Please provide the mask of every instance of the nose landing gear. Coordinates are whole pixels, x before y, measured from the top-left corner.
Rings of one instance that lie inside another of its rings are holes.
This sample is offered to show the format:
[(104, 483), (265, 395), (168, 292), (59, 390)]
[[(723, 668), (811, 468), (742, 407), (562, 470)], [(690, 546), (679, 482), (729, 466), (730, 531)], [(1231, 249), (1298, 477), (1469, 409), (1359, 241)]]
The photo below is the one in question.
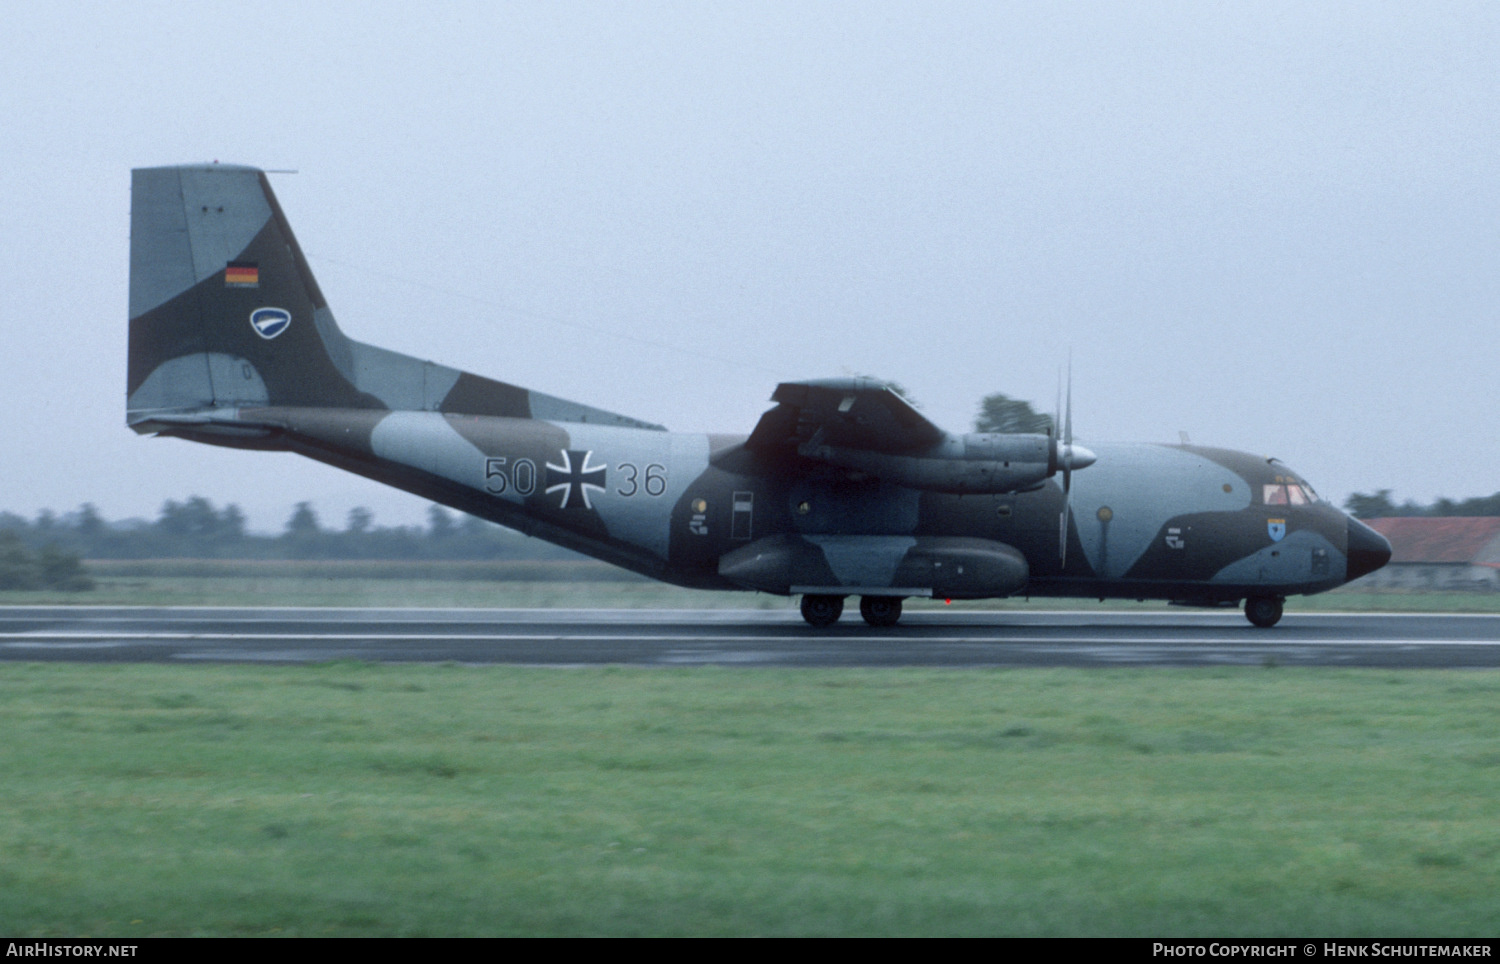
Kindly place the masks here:
[(1259, 628), (1269, 628), (1275, 625), (1283, 615), (1283, 599), (1278, 597), (1262, 596), (1251, 596), (1246, 598), (1244, 608), (1245, 616), (1252, 625)]

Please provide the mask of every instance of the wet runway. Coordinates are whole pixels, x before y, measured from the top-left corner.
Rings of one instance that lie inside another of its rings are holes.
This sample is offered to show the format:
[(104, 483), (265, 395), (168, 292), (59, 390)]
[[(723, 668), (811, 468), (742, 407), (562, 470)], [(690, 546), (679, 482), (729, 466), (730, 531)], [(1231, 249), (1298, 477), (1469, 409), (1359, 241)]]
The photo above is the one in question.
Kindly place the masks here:
[(1049, 612), (910, 612), (895, 629), (874, 630), (850, 614), (832, 630), (813, 630), (793, 611), (707, 610), (476, 610), (82, 607), (0, 607), (0, 661), (306, 663), (346, 660), (564, 666), (619, 664), (650, 666), (1157, 666), (1269, 665), (1416, 668), (1500, 667), (1500, 615), (1290, 614), (1273, 630), (1256, 630), (1235, 611)]

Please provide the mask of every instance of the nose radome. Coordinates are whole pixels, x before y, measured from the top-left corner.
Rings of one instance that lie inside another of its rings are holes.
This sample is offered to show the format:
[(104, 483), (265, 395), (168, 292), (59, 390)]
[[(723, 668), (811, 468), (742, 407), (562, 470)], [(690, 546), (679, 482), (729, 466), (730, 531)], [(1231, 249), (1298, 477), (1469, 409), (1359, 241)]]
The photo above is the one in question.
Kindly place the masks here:
[(1379, 533), (1355, 519), (1349, 518), (1348, 523), (1347, 562), (1346, 580), (1354, 580), (1379, 569), (1388, 563), (1392, 555), (1392, 548), (1388, 540)]

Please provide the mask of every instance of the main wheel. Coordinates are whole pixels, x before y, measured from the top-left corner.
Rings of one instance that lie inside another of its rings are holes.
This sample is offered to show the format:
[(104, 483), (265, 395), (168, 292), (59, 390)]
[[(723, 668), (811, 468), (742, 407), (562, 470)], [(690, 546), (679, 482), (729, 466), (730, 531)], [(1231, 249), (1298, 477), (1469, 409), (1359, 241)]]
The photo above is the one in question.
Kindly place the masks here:
[(800, 603), (801, 613), (806, 622), (817, 628), (825, 628), (837, 622), (842, 614), (845, 597), (832, 595), (804, 595)]
[(901, 597), (883, 596), (862, 596), (860, 604), (860, 613), (864, 620), (872, 627), (888, 627), (896, 625), (902, 615), (902, 601)]
[(1283, 600), (1275, 597), (1257, 596), (1250, 596), (1245, 601), (1245, 616), (1253, 625), (1259, 628), (1269, 628), (1275, 625), (1283, 615)]

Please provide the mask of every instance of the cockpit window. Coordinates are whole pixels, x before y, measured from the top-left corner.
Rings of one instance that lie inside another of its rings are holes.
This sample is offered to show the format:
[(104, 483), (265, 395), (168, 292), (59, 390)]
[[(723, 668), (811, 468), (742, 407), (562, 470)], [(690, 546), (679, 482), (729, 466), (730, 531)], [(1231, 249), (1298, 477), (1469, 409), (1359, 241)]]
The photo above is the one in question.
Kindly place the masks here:
[(1279, 482), (1263, 485), (1263, 503), (1267, 505), (1307, 505), (1317, 503), (1319, 499), (1315, 492), (1308, 486), (1298, 483)]

